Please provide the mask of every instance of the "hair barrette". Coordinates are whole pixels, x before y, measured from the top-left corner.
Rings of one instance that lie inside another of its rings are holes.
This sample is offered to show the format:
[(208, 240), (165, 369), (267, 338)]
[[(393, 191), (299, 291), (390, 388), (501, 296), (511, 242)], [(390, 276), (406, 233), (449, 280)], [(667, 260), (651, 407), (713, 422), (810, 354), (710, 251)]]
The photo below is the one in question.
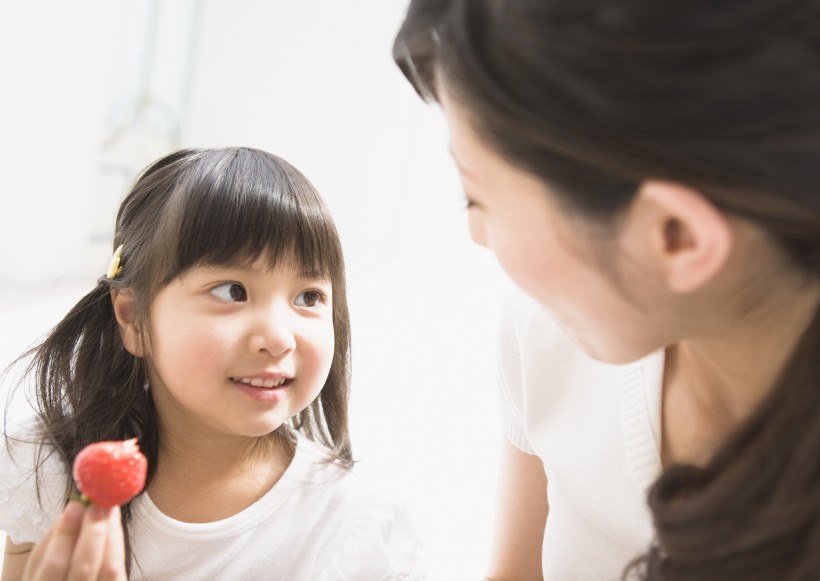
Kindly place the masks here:
[(120, 265), (122, 255), (123, 247), (122, 243), (115, 251), (109, 263), (109, 264), (106, 276), (107, 278), (111, 279), (115, 278), (121, 273), (122, 269)]

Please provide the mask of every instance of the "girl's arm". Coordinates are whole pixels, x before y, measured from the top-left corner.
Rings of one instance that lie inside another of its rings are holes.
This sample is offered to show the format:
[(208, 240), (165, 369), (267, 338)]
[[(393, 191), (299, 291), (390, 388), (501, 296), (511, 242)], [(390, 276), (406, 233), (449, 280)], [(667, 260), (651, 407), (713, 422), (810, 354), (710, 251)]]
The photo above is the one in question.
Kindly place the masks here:
[(542, 462), (537, 456), (528, 454), (515, 447), (505, 438), (502, 447), (498, 487), (494, 536), (487, 580), (498, 581), (514, 580), (518, 581), (543, 580), (541, 553), (548, 510), (547, 501), (547, 481)]
[(16, 545), (7, 539), (2, 577), (2, 581), (53, 581), (64, 580), (121, 581), (126, 579), (123, 535), (118, 508), (108, 511), (96, 508), (84, 509), (79, 503), (71, 502), (38, 545), (27, 544)]

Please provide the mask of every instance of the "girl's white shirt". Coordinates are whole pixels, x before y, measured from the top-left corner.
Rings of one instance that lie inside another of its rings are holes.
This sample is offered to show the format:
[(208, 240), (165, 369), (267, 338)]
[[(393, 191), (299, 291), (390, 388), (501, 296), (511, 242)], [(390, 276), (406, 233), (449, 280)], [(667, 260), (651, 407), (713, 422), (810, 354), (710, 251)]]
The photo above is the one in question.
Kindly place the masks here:
[[(132, 502), (132, 518), (129, 530), (133, 551), (131, 579), (172, 580), (205, 579), (314, 581), (347, 580), (396, 580), (425, 579), (420, 542), (409, 514), (400, 501), (368, 486), (355, 473), (324, 461), (327, 453), (320, 447), (297, 432), (297, 448), (291, 463), (279, 481), (259, 500), (241, 512), (226, 519), (209, 523), (184, 523), (170, 518), (158, 510), (145, 493)], [(13, 443), (10, 451), (0, 445), (0, 526), (15, 543), (38, 542), (63, 508), (66, 476), (62, 463), (53, 455), (46, 461), (42, 473), (39, 503), (32, 470), (36, 444)]]
[(553, 581), (620, 580), (627, 564), (647, 551), (654, 537), (646, 492), (660, 473), (661, 396), (664, 359), (662, 350), (628, 365), (609, 365), (591, 359), (561, 330), (540, 305), (516, 290), (502, 316), (499, 352), (499, 379), (503, 428), (508, 439), (522, 451), (538, 456), (543, 462), (548, 481), (549, 510), (543, 543), (542, 562), (544, 578)]

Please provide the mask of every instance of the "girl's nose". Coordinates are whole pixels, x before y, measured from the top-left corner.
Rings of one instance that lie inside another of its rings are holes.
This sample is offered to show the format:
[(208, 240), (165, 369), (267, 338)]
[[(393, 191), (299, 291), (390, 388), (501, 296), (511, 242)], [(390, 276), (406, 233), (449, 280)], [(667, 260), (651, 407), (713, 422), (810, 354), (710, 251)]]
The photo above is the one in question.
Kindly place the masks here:
[(277, 357), (295, 349), (295, 339), (292, 322), (286, 313), (281, 309), (273, 309), (272, 312), (261, 314), (254, 325), (250, 340), (251, 350), (256, 353), (262, 353), (267, 352), (270, 356)]

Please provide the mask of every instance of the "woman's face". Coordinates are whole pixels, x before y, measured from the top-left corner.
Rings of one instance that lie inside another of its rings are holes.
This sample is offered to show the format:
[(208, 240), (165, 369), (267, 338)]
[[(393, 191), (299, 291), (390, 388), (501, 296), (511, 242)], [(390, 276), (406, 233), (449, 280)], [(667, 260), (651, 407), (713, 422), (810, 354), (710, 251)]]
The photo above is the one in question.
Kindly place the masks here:
[[(551, 313), (562, 327), (594, 358), (611, 363), (620, 363), (635, 360), (663, 346), (670, 338), (661, 335), (663, 326), (649, 318), (646, 309), (660, 283), (641, 264), (644, 241), (639, 227), (626, 228), (604, 236), (588, 222), (561, 209), (552, 195), (538, 178), (512, 165), (492, 150), (474, 131), (464, 107), (443, 89), (439, 97), (449, 127), (452, 154), (458, 167), (467, 200), (471, 236), (475, 242), (492, 250), (500, 264), (513, 281)], [(594, 232), (598, 232), (596, 241), (592, 239)]]

